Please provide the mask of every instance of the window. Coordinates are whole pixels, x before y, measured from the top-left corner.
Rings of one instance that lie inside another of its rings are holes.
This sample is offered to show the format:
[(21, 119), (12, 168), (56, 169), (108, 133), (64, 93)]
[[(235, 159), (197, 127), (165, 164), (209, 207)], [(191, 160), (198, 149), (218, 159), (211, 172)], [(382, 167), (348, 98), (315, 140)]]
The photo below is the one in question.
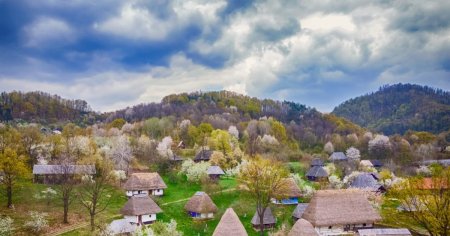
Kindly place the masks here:
[(364, 222), (363, 227), (366, 227), (366, 223), (365, 224)]
[(329, 226), (328, 229), (332, 229), (332, 226)]

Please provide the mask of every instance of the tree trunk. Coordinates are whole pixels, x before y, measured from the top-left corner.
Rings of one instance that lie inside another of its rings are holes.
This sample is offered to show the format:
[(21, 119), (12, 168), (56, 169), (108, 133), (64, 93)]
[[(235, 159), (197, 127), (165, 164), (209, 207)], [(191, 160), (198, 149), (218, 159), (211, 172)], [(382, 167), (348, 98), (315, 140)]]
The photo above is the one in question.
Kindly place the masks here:
[(7, 187), (7, 206), (8, 208), (12, 208), (12, 187), (13, 186), (9, 185)]
[(90, 219), (91, 231), (94, 231), (95, 229), (95, 215), (94, 214), (90, 214)]
[(64, 218), (63, 219), (63, 223), (69, 223), (68, 220), (69, 203), (68, 199), (64, 199), (63, 202), (64, 200), (64, 204), (63, 208), (64, 208), (63, 214)]
[(263, 236), (264, 236), (264, 213), (266, 209), (264, 208), (261, 213), (260, 215), (260, 211), (257, 211), (257, 212), (259, 216), (259, 221), (260, 235)]

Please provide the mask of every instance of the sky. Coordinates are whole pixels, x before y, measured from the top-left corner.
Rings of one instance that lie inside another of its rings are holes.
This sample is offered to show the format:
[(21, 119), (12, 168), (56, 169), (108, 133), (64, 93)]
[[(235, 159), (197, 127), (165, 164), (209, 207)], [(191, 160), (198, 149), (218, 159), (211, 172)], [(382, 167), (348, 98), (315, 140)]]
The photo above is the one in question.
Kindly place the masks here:
[(348, 99), (374, 91), (384, 84), (412, 83), (450, 90), (450, 1), (396, 0), (357, 0), (335, 1), (272, 0), (268, 1), (216, 0), (73, 0), (69, 1), (49, 0), (0, 0), (0, 91), (43, 91), (71, 99), (85, 99), (95, 111), (112, 111), (141, 103), (158, 102), (168, 94), (198, 91), (229, 90), (255, 97), (294, 101), (327, 112)]

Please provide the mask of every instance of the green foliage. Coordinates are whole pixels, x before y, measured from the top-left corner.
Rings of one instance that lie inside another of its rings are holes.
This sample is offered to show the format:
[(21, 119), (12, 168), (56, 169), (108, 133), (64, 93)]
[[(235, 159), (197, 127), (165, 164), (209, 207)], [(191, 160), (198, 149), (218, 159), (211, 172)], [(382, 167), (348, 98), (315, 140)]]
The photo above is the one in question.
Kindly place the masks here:
[(111, 128), (116, 128), (120, 130), (122, 127), (126, 122), (124, 119), (120, 118), (113, 120), (108, 126)]
[(395, 85), (382, 87), (378, 92), (366, 95), (349, 100), (340, 105), (333, 110), (333, 114), (344, 117), (359, 125), (381, 132), (388, 135), (397, 133), (402, 134), (409, 130), (426, 131), (433, 133), (437, 133), (449, 130), (448, 124), (450, 124), (450, 93), (445, 91), (424, 86), (405, 84), (397, 84)]

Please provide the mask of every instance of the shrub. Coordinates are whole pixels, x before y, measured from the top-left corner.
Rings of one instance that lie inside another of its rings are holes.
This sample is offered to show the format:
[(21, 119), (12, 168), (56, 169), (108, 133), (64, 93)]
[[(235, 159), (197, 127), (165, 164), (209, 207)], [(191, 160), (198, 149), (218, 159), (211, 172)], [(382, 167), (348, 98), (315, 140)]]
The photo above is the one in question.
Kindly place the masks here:
[(0, 217), (0, 235), (8, 236), (12, 234), (14, 230), (13, 223), (15, 222), (9, 217)]
[(29, 212), (30, 218), (27, 222), (25, 222), (24, 226), (29, 229), (33, 232), (37, 234), (39, 234), (41, 233), (49, 226), (48, 223), (47, 219), (45, 217), (48, 215), (45, 213), (40, 213), (35, 211), (31, 211)]

